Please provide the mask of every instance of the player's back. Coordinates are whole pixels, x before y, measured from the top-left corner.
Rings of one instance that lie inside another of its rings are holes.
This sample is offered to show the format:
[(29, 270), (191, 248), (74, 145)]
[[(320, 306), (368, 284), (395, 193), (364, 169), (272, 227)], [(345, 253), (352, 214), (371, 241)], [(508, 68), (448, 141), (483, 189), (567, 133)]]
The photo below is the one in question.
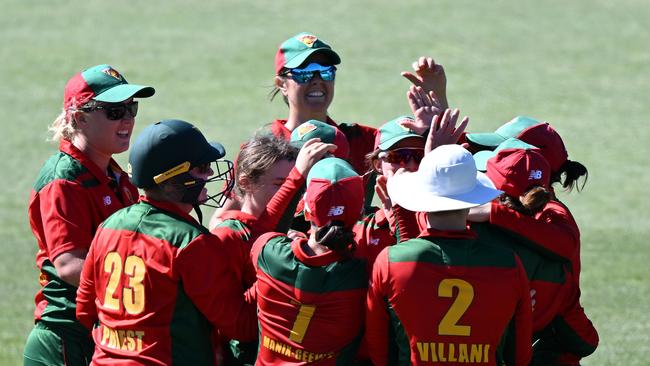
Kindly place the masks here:
[[(442, 363), (452, 365), (475, 363), (496, 364), (497, 348), (510, 322), (528, 301), (528, 313), (530, 309), (525, 273), (517, 257), (509, 250), (470, 238), (436, 237), (424, 237), (403, 242), (387, 249), (388, 270), (389, 276), (385, 290), (397, 348), (398, 359), (405, 363), (407, 356), (413, 364)], [(530, 313), (528, 316), (528, 338), (524, 340), (530, 344)], [(522, 329), (516, 329), (511, 335), (516, 337)]]
[(117, 212), (102, 225), (94, 241), (88, 260), (94, 261), (94, 285), (99, 325), (93, 332), (97, 350), (93, 359), (94, 364), (114, 364), (115, 360), (135, 364), (212, 364), (213, 353), (210, 338), (210, 324), (192, 302), (184, 290), (178, 257), (181, 251), (196, 243), (207, 229), (178, 218), (174, 215), (146, 203), (141, 202)]
[(260, 347), (257, 364), (268, 365), (317, 363), (323, 365), (346, 364), (352, 360), (360, 340), (367, 283), (366, 262), (356, 258), (343, 259), (333, 252), (307, 258), (299, 246), (304, 240), (292, 241), (284, 235), (270, 239), (260, 248), (260, 241), (266, 241), (266, 237), (262, 235), (253, 248), (258, 274), (257, 291), (260, 327)]

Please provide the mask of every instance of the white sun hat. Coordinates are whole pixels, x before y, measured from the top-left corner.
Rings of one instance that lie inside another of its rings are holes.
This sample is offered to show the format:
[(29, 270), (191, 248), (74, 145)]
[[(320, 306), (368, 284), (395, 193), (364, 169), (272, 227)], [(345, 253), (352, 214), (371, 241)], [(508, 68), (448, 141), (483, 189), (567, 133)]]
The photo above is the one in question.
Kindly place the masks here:
[(493, 184), (485, 174), (477, 171), (474, 160), (470, 152), (458, 145), (442, 145), (424, 156), (417, 172), (399, 174), (388, 180), (388, 193), (392, 201), (409, 210), (419, 212), (437, 212), (464, 209), (478, 206), (491, 201), (503, 193), (502, 191), (495, 189)]

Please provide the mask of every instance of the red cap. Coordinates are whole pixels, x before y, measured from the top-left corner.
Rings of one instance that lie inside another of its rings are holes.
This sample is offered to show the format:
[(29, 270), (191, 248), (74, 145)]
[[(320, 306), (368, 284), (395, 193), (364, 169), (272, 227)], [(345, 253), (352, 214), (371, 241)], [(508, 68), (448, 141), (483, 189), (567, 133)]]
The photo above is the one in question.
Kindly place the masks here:
[(352, 227), (360, 218), (364, 203), (364, 188), (362, 178), (354, 172), (353, 168), (346, 161), (336, 158), (325, 158), (314, 165), (310, 171), (304, 200), (309, 220), (318, 227), (326, 226), (331, 221), (341, 221), (345, 227)]
[(554, 128), (548, 123), (541, 123), (523, 130), (520, 134), (515, 136), (520, 140), (539, 148), (541, 153), (550, 165), (551, 172), (556, 173), (566, 161), (568, 158), (568, 153), (560, 136)]
[(503, 191), (508, 195), (512, 197), (518, 198), (533, 186), (541, 186), (548, 189), (550, 180), (550, 165), (538, 149), (519, 149), (511, 148), (499, 151), (497, 155), (487, 161), (487, 169), (486, 174), (494, 184), (496, 188)]

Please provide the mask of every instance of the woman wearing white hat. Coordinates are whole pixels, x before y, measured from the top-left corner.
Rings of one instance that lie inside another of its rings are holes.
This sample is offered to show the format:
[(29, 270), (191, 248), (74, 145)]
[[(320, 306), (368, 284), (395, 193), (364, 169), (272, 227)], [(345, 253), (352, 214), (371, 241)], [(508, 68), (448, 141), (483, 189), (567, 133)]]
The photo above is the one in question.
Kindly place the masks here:
[[(427, 229), (417, 238), (397, 244), (382, 251), (375, 261), (367, 303), (366, 335), (369, 352), (374, 363), (378, 365), (409, 363), (416, 365), (433, 362), (482, 363), (494, 365), (501, 361), (497, 356), (497, 349), (510, 322), (515, 326), (507, 335), (514, 338), (515, 348), (503, 355), (508, 364), (527, 365), (531, 355), (531, 305), (526, 274), (517, 256), (510, 251), (486, 242), (480, 242), (475, 234), (467, 228), (466, 221), (469, 208), (489, 202), (501, 194), (482, 173), (478, 173), (471, 153), (457, 145), (442, 145), (425, 156), (417, 172), (397, 175), (387, 182), (390, 199), (408, 210), (426, 212)], [(399, 335), (389, 339), (389, 334)]]

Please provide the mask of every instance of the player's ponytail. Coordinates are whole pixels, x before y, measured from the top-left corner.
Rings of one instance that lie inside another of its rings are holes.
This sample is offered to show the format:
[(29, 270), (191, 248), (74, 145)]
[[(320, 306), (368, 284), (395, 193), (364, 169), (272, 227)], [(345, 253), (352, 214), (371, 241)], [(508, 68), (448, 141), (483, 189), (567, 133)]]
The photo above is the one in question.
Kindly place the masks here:
[(547, 203), (552, 199), (552, 192), (541, 186), (534, 186), (527, 191), (519, 198), (512, 197), (505, 194), (501, 196), (501, 203), (510, 208), (516, 211), (526, 215), (532, 216), (544, 208)]
[[(577, 191), (581, 191), (584, 187), (588, 178), (588, 170), (584, 165), (576, 161), (569, 160), (567, 159), (557, 172), (555, 172), (551, 179), (551, 183), (560, 182), (564, 190), (571, 191), (575, 187)], [(578, 184), (578, 180), (582, 177), (584, 177), (582, 184)]]
[(355, 247), (354, 234), (350, 228), (344, 227), (342, 222), (332, 221), (327, 225), (316, 230), (315, 235), (316, 243), (326, 247), (345, 256), (349, 256), (354, 251)]
[(56, 118), (48, 128), (52, 136), (49, 140), (56, 142), (63, 140), (73, 141), (71, 140), (76, 132), (76, 124), (70, 113), (67, 113), (64, 109)]

